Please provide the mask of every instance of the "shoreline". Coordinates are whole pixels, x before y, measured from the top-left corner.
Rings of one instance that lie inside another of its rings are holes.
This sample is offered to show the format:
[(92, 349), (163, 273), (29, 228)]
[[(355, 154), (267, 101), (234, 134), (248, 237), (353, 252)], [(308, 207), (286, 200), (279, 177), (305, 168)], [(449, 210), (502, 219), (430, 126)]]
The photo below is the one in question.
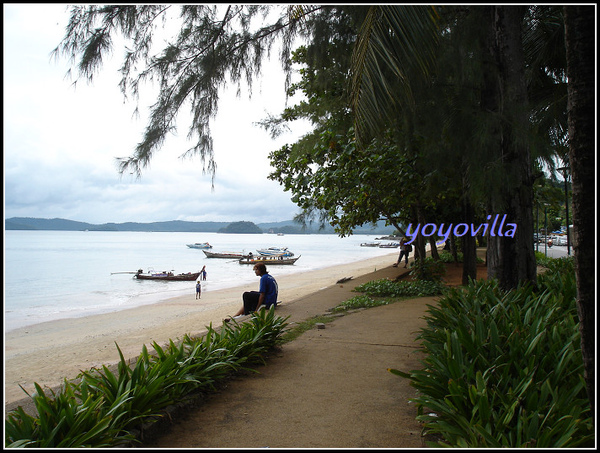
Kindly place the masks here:
[[(19, 385), (30, 393), (34, 390), (33, 383), (52, 388), (61, 384), (64, 379), (73, 379), (83, 370), (118, 363), (119, 359), (116, 343), (126, 358), (138, 357), (144, 345), (150, 348), (153, 341), (162, 346), (171, 339), (175, 341), (187, 334), (201, 336), (209, 324), (220, 326), (224, 318), (236, 312), (242, 304), (242, 291), (257, 290), (257, 280), (251, 284), (203, 293), (201, 300), (196, 300), (194, 293), (120, 311), (75, 318), (50, 321), (5, 332), (4, 358), (5, 408), (27, 397)], [(391, 266), (397, 257), (397, 250), (389, 254), (326, 268), (277, 277), (279, 288), (279, 300), (286, 304), (336, 284), (337, 280), (347, 277), (355, 278), (382, 268)]]

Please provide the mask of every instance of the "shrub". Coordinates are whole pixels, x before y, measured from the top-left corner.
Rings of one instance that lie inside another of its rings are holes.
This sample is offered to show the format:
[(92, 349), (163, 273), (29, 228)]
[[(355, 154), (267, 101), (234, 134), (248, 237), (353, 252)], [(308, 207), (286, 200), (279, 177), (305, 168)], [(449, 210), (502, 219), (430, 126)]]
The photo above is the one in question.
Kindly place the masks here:
[(286, 318), (276, 317), (273, 309), (254, 313), (249, 321), (239, 324), (235, 321), (225, 325), (219, 333), (209, 326), (207, 334), (201, 338), (192, 338), (186, 335), (178, 345), (172, 341), (164, 348), (153, 342), (155, 353), (151, 355), (145, 345), (133, 367), (126, 361), (119, 348), (120, 360), (115, 374), (106, 366), (83, 372), (74, 381), (66, 381), (61, 392), (51, 391), (49, 395), (35, 382), (36, 393), (31, 396), (38, 413), (37, 417), (28, 414), (20, 407), (10, 412), (5, 422), (5, 446), (10, 447), (58, 448), (113, 447), (135, 439), (131, 431), (146, 422), (155, 421), (166, 407), (181, 400), (195, 391), (213, 389), (216, 383), (249, 364), (264, 360), (265, 353), (280, 342), (286, 326)]
[(414, 297), (433, 296), (441, 294), (444, 290), (444, 285), (438, 281), (416, 281), (412, 282), (406, 281), (394, 281), (387, 279), (374, 280), (358, 286), (354, 288), (354, 291), (366, 293), (367, 295), (377, 297)]
[(586, 446), (593, 443), (593, 425), (583, 379), (583, 366), (574, 293), (574, 274), (568, 261), (553, 263), (555, 271), (539, 279), (537, 292), (528, 284), (507, 292), (500, 290), (497, 280), (472, 282), (466, 287), (447, 291), (436, 307), (429, 307), (426, 326), (419, 335), (427, 355), (423, 362), (425, 368), (407, 373), (396, 370), (391, 371), (409, 379), (420, 394), (413, 400), (418, 406), (418, 420), (422, 421), (426, 432), (443, 436), (438, 446), (491, 448), (512, 447), (562, 448)]
[(428, 256), (427, 258), (415, 260), (412, 264), (412, 268), (410, 272), (410, 275), (419, 280), (440, 282), (446, 270), (443, 261), (436, 260)]
[[(455, 263), (454, 258), (452, 254), (450, 252), (446, 251), (441, 251), (439, 254), (439, 260), (444, 263)], [(457, 259), (458, 263), (463, 261), (463, 253), (461, 252), (457, 252)]]
[(343, 302), (331, 310), (333, 312), (340, 312), (347, 311), (352, 309), (365, 308), (370, 308), (383, 305), (388, 305), (391, 301), (382, 299), (376, 300), (366, 295), (362, 295), (354, 297)]

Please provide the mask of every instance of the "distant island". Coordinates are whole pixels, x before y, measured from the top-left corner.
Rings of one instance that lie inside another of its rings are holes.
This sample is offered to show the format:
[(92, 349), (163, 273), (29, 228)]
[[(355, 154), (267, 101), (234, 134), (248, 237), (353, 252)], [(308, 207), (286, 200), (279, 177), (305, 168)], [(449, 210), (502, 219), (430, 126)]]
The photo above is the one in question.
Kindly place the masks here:
[(218, 233), (241, 234), (262, 234), (264, 231), (252, 222), (244, 221), (230, 223), (227, 227), (219, 229)]
[[(248, 221), (228, 222), (205, 222), (171, 221), (144, 223), (129, 222), (119, 223), (94, 224), (58, 218), (50, 219), (23, 217), (14, 217), (5, 220), (5, 230), (44, 230), (67, 231), (107, 231), (174, 232), (209, 232), (239, 234), (335, 234), (333, 227), (329, 226), (323, 229), (309, 227), (305, 228), (292, 220), (278, 222), (257, 224)], [(353, 234), (392, 234), (393, 227), (385, 227), (384, 222), (380, 222), (375, 228), (369, 225), (356, 228)]]

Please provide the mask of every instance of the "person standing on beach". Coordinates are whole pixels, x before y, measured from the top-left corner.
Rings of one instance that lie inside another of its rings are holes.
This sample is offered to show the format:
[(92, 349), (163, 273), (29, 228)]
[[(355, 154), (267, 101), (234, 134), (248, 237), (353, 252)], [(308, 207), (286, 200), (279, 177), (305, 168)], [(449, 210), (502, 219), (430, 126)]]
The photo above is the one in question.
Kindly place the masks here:
[(201, 284), (199, 279), (196, 284), (196, 299), (200, 299), (201, 297)]
[(205, 268), (207, 267), (205, 266), (204, 265), (201, 271), (202, 280), (206, 281), (206, 279), (207, 273)]
[(412, 247), (411, 245), (405, 243), (407, 242), (406, 237), (403, 237), (400, 242), (400, 253), (397, 261), (393, 266), (393, 267), (397, 267), (400, 262), (401, 262), (403, 257), (405, 258), (405, 264), (404, 268), (407, 268), (408, 260), (408, 256)]
[[(260, 277), (259, 287), (259, 291), (252, 291), (244, 292), (242, 296), (243, 301), (243, 305), (237, 313), (232, 317), (236, 317), (249, 314), (257, 310), (263, 305), (268, 309), (272, 306), (276, 307), (278, 295), (278, 285), (274, 277), (269, 274), (264, 263), (260, 262), (254, 265), (253, 269), (256, 275)], [(224, 320), (227, 322), (232, 318), (228, 318)]]

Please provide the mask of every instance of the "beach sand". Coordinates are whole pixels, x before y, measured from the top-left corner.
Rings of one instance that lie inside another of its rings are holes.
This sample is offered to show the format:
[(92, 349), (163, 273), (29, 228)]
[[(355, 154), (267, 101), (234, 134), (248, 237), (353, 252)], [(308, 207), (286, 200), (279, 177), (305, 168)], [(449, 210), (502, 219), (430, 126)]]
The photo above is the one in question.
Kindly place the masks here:
[[(219, 326), (224, 318), (235, 313), (242, 305), (241, 292), (258, 289), (258, 278), (256, 283), (212, 292), (204, 291), (200, 300), (195, 300), (195, 286), (191, 285), (189, 295), (177, 297), (154, 304), (116, 312), (73, 319), (67, 319), (43, 323), (18, 329), (5, 333), (5, 411), (11, 410), (27, 397), (20, 386), (29, 393), (33, 392), (35, 383), (52, 388), (59, 386), (65, 379), (74, 379), (81, 371), (104, 365), (112, 365), (119, 361), (118, 345), (126, 358), (138, 357), (144, 344), (150, 348), (153, 341), (163, 346), (171, 339), (175, 341), (187, 334), (198, 336), (205, 332), (208, 325)], [(347, 277), (357, 277), (391, 265), (396, 260), (398, 251), (394, 251), (387, 255), (318, 270), (278, 277), (276, 267), (268, 267), (268, 271), (277, 278), (279, 289), (279, 299), (284, 303), (296, 300), (336, 284), (337, 280)]]

